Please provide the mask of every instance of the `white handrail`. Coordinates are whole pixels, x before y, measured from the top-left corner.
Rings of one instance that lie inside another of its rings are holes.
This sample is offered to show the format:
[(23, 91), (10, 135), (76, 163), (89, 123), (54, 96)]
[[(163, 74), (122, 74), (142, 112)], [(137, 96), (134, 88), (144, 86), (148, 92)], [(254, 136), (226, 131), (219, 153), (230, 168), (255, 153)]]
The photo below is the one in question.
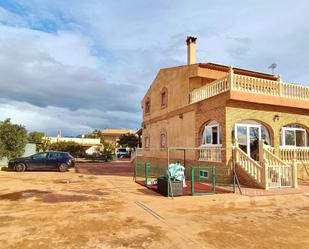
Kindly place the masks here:
[(280, 96), (280, 85), (281, 83), (277, 81), (269, 80), (258, 78), (241, 75), (233, 75), (233, 84), (232, 89), (234, 90), (246, 92), (262, 94), (276, 96)]
[(232, 74), (216, 80), (199, 88), (193, 90), (190, 94), (190, 103), (194, 103), (204, 99), (206, 99), (230, 90), (246, 92), (266, 95), (275, 96), (280, 96), (288, 98), (298, 99), (303, 100), (309, 100), (309, 87), (295, 84), (280, 82), (281, 81), (263, 79), (259, 78), (236, 74)]
[(264, 146), (263, 149), (264, 158), (265, 162), (269, 165), (267, 166), (290, 166), (287, 163), (282, 160), (277, 156), (271, 152)]
[(290, 83), (282, 83), (282, 96), (283, 96), (291, 98), (301, 99), (308, 100), (309, 98), (309, 87)]
[(291, 148), (279, 147), (279, 154), (281, 159), (288, 162), (292, 162), (294, 159), (299, 162), (300, 161), (305, 162), (309, 162), (309, 147), (299, 148)]
[(271, 187), (291, 187), (292, 183), (292, 166), (287, 164), (287, 163), (274, 154), (268, 150), (268, 147), (263, 144), (263, 148), (264, 162), (266, 164), (267, 168), (267, 182), (270, 188)]
[(190, 94), (190, 103), (194, 103), (204, 99), (206, 99), (224, 92), (228, 91), (230, 88), (228, 84), (228, 77), (226, 76), (222, 78), (216, 80), (211, 83), (207, 84), (206, 85), (199, 88), (193, 90)]
[(250, 176), (256, 180), (258, 184), (263, 184), (263, 167), (256, 162), (256, 161), (251, 158), (237, 146), (235, 146), (236, 158), (236, 163), (246, 171)]
[(222, 155), (221, 157), (222, 151), (222, 147), (200, 147), (199, 150), (199, 160), (201, 161), (218, 162), (222, 162)]

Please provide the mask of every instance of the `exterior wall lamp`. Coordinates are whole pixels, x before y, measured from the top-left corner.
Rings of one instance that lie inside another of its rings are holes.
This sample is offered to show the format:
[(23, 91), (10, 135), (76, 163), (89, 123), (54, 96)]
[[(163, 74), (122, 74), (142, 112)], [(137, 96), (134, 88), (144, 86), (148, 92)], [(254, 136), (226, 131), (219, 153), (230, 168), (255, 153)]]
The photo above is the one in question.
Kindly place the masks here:
[(280, 117), (277, 113), (275, 116), (274, 114), (273, 121), (279, 120)]

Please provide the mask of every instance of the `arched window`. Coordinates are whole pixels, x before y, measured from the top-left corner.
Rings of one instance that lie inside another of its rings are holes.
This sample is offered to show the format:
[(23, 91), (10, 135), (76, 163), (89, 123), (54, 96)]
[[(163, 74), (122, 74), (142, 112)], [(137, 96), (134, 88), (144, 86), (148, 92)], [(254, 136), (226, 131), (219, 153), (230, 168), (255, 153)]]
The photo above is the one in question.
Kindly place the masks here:
[(205, 126), (204, 130), (202, 135), (201, 146), (212, 146), (221, 145), (220, 136), (220, 129), (219, 123), (215, 121), (212, 121), (206, 125)]
[(160, 146), (161, 148), (165, 148), (167, 146), (166, 139), (166, 133), (161, 133), (160, 136)]
[(144, 139), (145, 147), (146, 148), (150, 148), (150, 136), (148, 135), (146, 135)]
[(161, 91), (161, 107), (166, 107), (168, 102), (168, 93), (167, 88), (164, 87)]
[(260, 156), (259, 143), (262, 139), (266, 145), (271, 145), (271, 136), (269, 131), (267, 127), (261, 123), (257, 121), (253, 120), (243, 120), (236, 123), (233, 130), (233, 136), (236, 140), (240, 149), (241, 149), (249, 156), (253, 159), (257, 161), (260, 159)]
[[(238, 133), (242, 134), (242, 132), (244, 136), (239, 135), (238, 137), (237, 137), (239, 144), (242, 139), (245, 139), (245, 135), (247, 129), (250, 134), (250, 135), (253, 139), (255, 138), (256, 140), (263, 139), (265, 144), (268, 145), (272, 145), (271, 135), (270, 134), (269, 130), (266, 126), (261, 123), (254, 120), (243, 120), (236, 123), (234, 127), (233, 126), (232, 136), (235, 140), (235, 127), (236, 125), (236, 129), (238, 129)], [(259, 132), (260, 134), (261, 137), (259, 137)], [(259, 129), (254, 129), (257, 127)]]
[(304, 147), (308, 146), (308, 131), (303, 127), (299, 125), (295, 124), (290, 124), (292, 125), (287, 125), (283, 127), (282, 126), (281, 133), (281, 137), (280, 135), (281, 141), (281, 146), (290, 147)]
[(150, 98), (147, 98), (145, 104), (145, 114), (151, 113), (150, 112), (150, 107), (151, 105)]

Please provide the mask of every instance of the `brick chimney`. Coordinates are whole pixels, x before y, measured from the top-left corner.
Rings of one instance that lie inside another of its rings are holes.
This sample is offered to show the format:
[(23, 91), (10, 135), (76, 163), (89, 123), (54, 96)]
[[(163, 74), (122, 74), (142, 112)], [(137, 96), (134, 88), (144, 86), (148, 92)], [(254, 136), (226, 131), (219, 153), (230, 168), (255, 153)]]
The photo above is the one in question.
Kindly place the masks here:
[(187, 46), (187, 63), (188, 65), (195, 64), (196, 62), (196, 42), (197, 38), (196, 37), (188, 36), (186, 40)]

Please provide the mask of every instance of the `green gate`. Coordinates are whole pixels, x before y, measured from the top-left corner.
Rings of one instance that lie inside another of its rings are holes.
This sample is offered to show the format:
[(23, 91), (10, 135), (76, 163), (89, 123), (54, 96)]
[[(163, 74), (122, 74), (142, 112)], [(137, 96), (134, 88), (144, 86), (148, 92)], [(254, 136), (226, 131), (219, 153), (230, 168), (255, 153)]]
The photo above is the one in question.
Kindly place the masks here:
[[(198, 166), (193, 166), (187, 170), (186, 185), (183, 190), (183, 195), (199, 195), (216, 194), (216, 166), (204, 166), (196, 165)], [(146, 161), (140, 161), (135, 164), (134, 176), (134, 180), (139, 183), (147, 187), (152, 189), (156, 189), (157, 182), (157, 178), (161, 176), (166, 175), (166, 166), (158, 164), (153, 163), (153, 164)]]
[(190, 178), (191, 176), (190, 183), (191, 193), (192, 195), (203, 194), (215, 194), (216, 192), (216, 166), (201, 166), (197, 165), (199, 166), (192, 166), (190, 170)]
[(157, 182), (157, 178), (163, 175), (165, 175), (166, 171), (166, 166), (158, 163), (150, 163), (147, 161), (139, 161), (141, 162), (136, 162), (134, 172), (134, 180), (139, 183), (146, 186), (151, 185), (155, 185)]

